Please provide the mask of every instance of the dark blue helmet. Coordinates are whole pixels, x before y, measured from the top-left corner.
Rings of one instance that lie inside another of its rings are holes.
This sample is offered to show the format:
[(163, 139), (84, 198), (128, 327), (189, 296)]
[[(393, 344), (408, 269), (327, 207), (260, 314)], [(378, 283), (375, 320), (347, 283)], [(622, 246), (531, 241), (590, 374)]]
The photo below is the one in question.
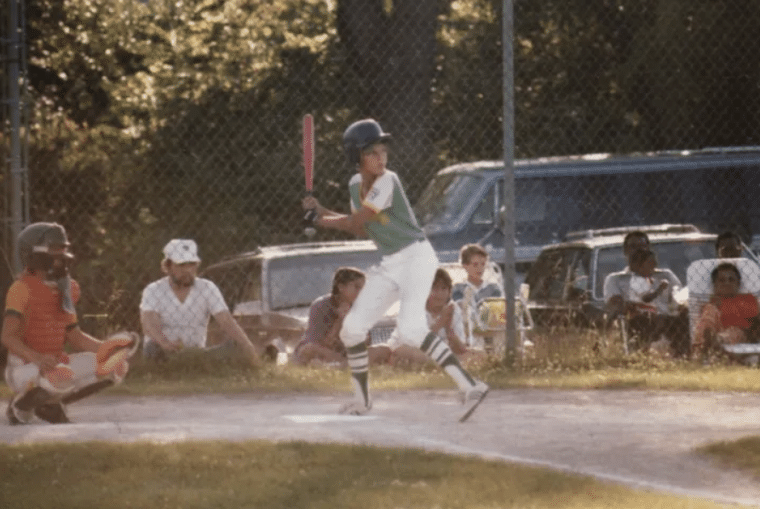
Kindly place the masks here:
[(345, 131), (343, 135), (343, 142), (345, 152), (350, 164), (354, 165), (359, 164), (362, 150), (378, 142), (387, 142), (392, 136), (388, 133), (384, 132), (379, 123), (373, 119), (364, 119), (352, 123)]

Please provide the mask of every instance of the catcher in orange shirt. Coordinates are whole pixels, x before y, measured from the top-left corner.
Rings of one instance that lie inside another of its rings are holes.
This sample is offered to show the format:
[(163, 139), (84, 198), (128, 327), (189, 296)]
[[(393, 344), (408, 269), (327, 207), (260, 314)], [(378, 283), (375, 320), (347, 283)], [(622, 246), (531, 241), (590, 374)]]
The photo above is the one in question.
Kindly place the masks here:
[[(37, 418), (50, 423), (68, 423), (65, 405), (89, 395), (122, 380), (128, 371), (127, 359), (137, 349), (138, 337), (131, 333), (119, 333), (102, 342), (79, 329), (74, 305), (78, 300), (80, 292), (78, 283), (69, 277), (69, 267), (72, 257), (65, 229), (57, 223), (35, 223), (26, 227), (18, 237), (19, 255), (25, 269), (8, 291), (0, 341), (9, 350), (5, 378), (14, 395), (6, 410), (10, 424), (26, 424)], [(65, 346), (73, 352), (67, 354)]]

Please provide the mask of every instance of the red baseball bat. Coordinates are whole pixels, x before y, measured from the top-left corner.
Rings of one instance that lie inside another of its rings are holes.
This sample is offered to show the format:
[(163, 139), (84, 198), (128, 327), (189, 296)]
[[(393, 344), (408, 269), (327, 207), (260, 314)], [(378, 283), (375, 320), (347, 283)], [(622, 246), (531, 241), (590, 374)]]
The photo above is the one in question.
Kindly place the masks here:
[[(303, 118), (303, 158), (306, 195), (311, 196), (313, 189), (313, 177), (315, 148), (314, 125), (314, 120), (312, 114), (306, 114)], [(306, 227), (304, 232), (308, 238), (313, 237), (316, 233), (315, 229), (311, 227)]]
[(306, 114), (303, 118), (303, 160), (305, 176), (305, 186), (307, 194), (311, 194), (313, 190), (313, 181), (314, 159), (315, 150), (314, 129), (314, 120), (312, 114)]

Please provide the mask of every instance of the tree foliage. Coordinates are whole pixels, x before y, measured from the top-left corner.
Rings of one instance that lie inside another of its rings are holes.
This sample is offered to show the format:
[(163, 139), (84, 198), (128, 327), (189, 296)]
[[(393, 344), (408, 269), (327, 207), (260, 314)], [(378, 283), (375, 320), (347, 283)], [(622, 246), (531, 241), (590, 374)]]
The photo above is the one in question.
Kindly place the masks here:
[[(171, 237), (191, 236), (198, 240), (206, 262), (256, 245), (300, 240), (300, 117), (308, 111), (317, 117), (317, 195), (330, 208), (345, 209), (345, 183), (351, 172), (340, 151), (342, 130), (360, 116), (374, 116), (395, 135), (391, 167), (401, 173), (413, 201), (436, 169), (458, 161), (501, 158), (503, 91), (501, 2), (496, 0), (121, 0), (26, 0), (30, 89), (26, 92), (33, 106), (29, 164), (33, 220), (57, 220), (68, 226), (80, 259), (77, 275), (87, 290), (85, 308), (134, 318), (140, 288), (158, 275), (159, 248)], [(624, 152), (757, 143), (756, 125), (760, 111), (754, 27), (760, 19), (760, 4), (746, 0), (721, 2), (685, 0), (543, 0), (515, 3), (513, 39), (516, 153), (520, 157), (593, 152)]]

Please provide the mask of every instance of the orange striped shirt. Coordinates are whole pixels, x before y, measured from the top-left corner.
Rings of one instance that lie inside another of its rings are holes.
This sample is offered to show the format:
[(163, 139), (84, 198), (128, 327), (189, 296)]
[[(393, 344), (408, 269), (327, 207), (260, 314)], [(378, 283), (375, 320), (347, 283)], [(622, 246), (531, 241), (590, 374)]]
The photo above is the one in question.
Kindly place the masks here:
[[(6, 313), (16, 313), (21, 316), (23, 325), (22, 340), (27, 346), (36, 351), (45, 354), (57, 355), (63, 352), (66, 330), (77, 323), (77, 315), (64, 312), (60, 302), (60, 295), (57, 288), (52, 288), (35, 276), (26, 273), (17, 280), (9, 288), (6, 300)], [(77, 282), (72, 279), (71, 284), (72, 300), (76, 303), (80, 296), (80, 288)]]

